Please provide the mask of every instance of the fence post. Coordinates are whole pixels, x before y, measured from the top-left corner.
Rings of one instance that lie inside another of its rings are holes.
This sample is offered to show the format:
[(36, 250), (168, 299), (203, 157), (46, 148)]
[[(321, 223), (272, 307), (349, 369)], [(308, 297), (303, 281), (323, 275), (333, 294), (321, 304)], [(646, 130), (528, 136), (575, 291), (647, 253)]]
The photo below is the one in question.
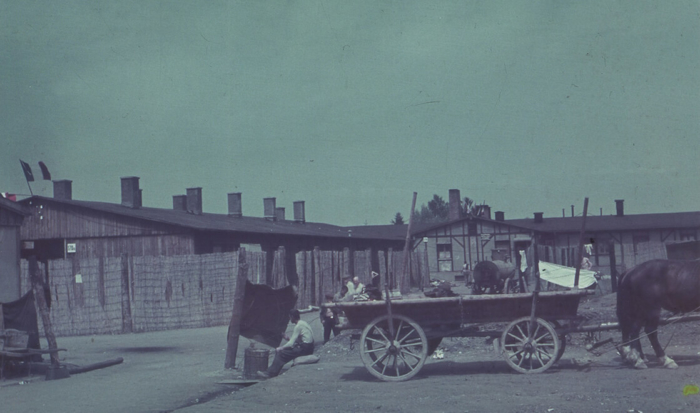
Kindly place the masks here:
[[(35, 255), (29, 256), (29, 274), (36, 302), (41, 316), (45, 334), (48, 344), (50, 350), (55, 350), (58, 348), (55, 336), (53, 332), (50, 317), (49, 310), (46, 303), (44, 284), (44, 281), (39, 273), (39, 269)], [(59, 365), (58, 353), (55, 351), (50, 354), (51, 364), (55, 366)]]
[(615, 244), (612, 240), (608, 244), (611, 275), (611, 289), (613, 293), (617, 292), (617, 269), (616, 265)]
[(129, 278), (129, 265), (128, 254), (122, 252), (121, 257), (121, 293), (122, 315), (122, 333), (131, 333), (133, 330), (133, 323), (131, 311), (130, 287)]
[(248, 266), (246, 262), (246, 253), (245, 248), (239, 248), (238, 255), (238, 272), (237, 276), (234, 296), (233, 309), (227, 336), (227, 346), (225, 364), (225, 369), (234, 369), (235, 367), (237, 350), (240, 333), (240, 326), (242, 318), (243, 303), (245, 295), (245, 287), (247, 280), (247, 274)]

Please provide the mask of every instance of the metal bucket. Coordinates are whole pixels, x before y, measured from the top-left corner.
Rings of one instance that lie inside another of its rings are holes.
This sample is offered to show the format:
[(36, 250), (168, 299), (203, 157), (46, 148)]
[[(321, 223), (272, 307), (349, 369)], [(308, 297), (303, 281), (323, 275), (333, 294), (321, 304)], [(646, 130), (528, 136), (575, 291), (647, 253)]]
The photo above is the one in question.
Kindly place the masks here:
[(266, 371), (268, 368), (269, 350), (265, 349), (259, 349), (250, 347), (245, 349), (244, 364), (244, 377), (247, 379), (253, 379), (257, 378), (257, 371)]

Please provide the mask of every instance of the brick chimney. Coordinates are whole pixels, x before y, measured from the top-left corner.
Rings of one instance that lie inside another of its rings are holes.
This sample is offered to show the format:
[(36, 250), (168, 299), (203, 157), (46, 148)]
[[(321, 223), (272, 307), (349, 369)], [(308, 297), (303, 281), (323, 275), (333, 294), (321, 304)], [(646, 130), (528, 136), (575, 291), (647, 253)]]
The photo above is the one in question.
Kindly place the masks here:
[(615, 199), (616, 207), (616, 216), (620, 217), (624, 216), (624, 200), (620, 199), (616, 200)]
[(448, 217), (450, 221), (459, 219), (461, 216), (461, 206), (460, 191), (457, 189), (449, 189), (449, 213)]
[(141, 208), (141, 192), (139, 188), (139, 177), (121, 177), (121, 205), (131, 208)]
[(543, 221), (543, 212), (535, 212), (534, 215), (534, 222), (537, 223), (542, 223)]
[(187, 211), (193, 214), (197, 215), (201, 215), (203, 211), (202, 206), (202, 187), (197, 187), (193, 188), (186, 188), (187, 207)]
[(496, 211), (495, 214), (495, 220), (497, 221), (501, 221), (501, 222), (505, 220), (504, 217), (504, 212), (502, 211)]
[(56, 199), (71, 200), (72, 198), (72, 180), (54, 180), (53, 183), (53, 193), (54, 193), (53, 197)]
[(296, 201), (293, 203), (294, 215), (294, 221), (298, 223), (305, 223), (305, 201)]
[(275, 220), (276, 214), (275, 210), (276, 208), (276, 198), (272, 197), (268, 197), (270, 198), (265, 198), (263, 199), (264, 205), (264, 217), (267, 219), (271, 220)]
[(228, 215), (234, 217), (242, 217), (242, 194), (239, 192), (235, 193), (228, 193)]
[(173, 197), (173, 209), (178, 211), (182, 211), (186, 212), (187, 210), (187, 196), (185, 195), (176, 195), (174, 196)]
[(276, 207), (275, 210), (275, 217), (277, 221), (285, 221), (285, 208), (283, 207)]

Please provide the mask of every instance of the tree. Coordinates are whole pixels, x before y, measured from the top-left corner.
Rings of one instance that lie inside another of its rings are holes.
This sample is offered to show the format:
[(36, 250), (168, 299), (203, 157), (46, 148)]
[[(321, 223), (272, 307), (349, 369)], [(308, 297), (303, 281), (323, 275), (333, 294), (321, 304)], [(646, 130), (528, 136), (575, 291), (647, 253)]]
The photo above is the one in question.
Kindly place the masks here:
[(394, 219), (390, 222), (394, 225), (401, 225), (405, 224), (404, 219), (400, 212), (397, 212)]
[(449, 216), (449, 205), (443, 198), (436, 194), (434, 194), (433, 198), (427, 205), (422, 204), (419, 210), (414, 211), (414, 222), (421, 223), (434, 223), (447, 221)]
[[(423, 223), (435, 223), (449, 221), (449, 203), (437, 194), (433, 194), (433, 199), (428, 202), (428, 204), (422, 204), (419, 210), (418, 207), (414, 213), (414, 222)], [(464, 197), (460, 202), (460, 218), (471, 216), (479, 216), (484, 205), (475, 205), (474, 200), (468, 197)]]

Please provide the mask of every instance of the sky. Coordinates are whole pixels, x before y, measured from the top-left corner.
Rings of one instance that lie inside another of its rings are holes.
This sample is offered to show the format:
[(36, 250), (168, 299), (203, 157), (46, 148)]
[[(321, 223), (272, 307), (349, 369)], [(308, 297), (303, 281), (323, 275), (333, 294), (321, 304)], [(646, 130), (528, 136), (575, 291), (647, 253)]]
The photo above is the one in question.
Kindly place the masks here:
[[(306, 220), (341, 225), (388, 224), (398, 211), (407, 218), (414, 191), (419, 207), (437, 194), (447, 200), (449, 188), (504, 213), (506, 219), (531, 217), (534, 211), (549, 217), (582, 213), (584, 198), (589, 197), (589, 214), (615, 214), (615, 199), (624, 199), (626, 214), (700, 211), (700, 4), (696, 1), (349, 1), (0, 1), (0, 192), (30, 194), (18, 159), (28, 162), (40, 178), (39, 161), (45, 162), (54, 179), (72, 179), (73, 199), (120, 203), (120, 176), (140, 176), (144, 207), (172, 208), (172, 195), (184, 194), (187, 188), (202, 187), (204, 212), (227, 213), (227, 192), (242, 192), (243, 215), (263, 216), (263, 197), (274, 197), (292, 218), (294, 201), (305, 200)], [(38, 179), (30, 184), (34, 195), (53, 196), (52, 183)]]

